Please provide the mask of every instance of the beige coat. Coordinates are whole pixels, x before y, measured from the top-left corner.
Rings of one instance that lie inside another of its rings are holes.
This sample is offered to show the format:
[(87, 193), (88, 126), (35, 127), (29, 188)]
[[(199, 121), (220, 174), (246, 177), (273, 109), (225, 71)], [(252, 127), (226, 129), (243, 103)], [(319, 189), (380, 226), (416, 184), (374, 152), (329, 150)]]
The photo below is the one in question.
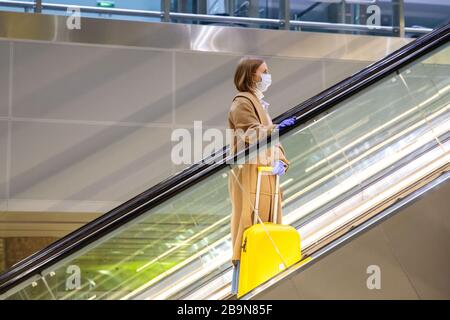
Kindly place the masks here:
[[(287, 167), (290, 164), (284, 155), (284, 151), (281, 145), (277, 145), (267, 150), (258, 158), (257, 162), (251, 164), (247, 163), (240, 166), (234, 166), (229, 175), (229, 189), (232, 205), (231, 228), (231, 232), (233, 252), (232, 260), (240, 260), (242, 237), (245, 229), (251, 226), (253, 222), (253, 211), (255, 200), (257, 177), (257, 165), (273, 165), (273, 157), (276, 153), (279, 159), (283, 161)], [(246, 132), (250, 129), (259, 130), (267, 130), (268, 134), (270, 135), (275, 126), (267, 112), (263, 108), (258, 98), (250, 92), (239, 92), (234, 98), (228, 116), (228, 128), (235, 130), (241, 129)], [(261, 189), (259, 205), (259, 215), (264, 222), (273, 221), (273, 197), (275, 186), (275, 175), (264, 175), (261, 181)], [(282, 223), (282, 213), (281, 206), (282, 194), (280, 190), (278, 201), (278, 213), (276, 223)], [(236, 152), (238, 142), (244, 143), (246, 136), (236, 137), (235, 135), (232, 145), (232, 151)], [(246, 141), (245, 144), (251, 143), (254, 141)]]

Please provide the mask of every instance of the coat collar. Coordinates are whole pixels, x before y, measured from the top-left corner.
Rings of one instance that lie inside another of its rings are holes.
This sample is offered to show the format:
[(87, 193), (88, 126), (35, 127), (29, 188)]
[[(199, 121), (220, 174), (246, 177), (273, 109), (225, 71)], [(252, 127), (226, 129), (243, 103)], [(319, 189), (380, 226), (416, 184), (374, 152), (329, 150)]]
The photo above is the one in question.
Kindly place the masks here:
[(259, 100), (253, 93), (249, 92), (238, 92), (233, 99), (233, 100), (240, 96), (243, 96), (251, 100), (255, 108), (260, 121), (263, 124), (268, 125), (268, 118), (264, 109)]

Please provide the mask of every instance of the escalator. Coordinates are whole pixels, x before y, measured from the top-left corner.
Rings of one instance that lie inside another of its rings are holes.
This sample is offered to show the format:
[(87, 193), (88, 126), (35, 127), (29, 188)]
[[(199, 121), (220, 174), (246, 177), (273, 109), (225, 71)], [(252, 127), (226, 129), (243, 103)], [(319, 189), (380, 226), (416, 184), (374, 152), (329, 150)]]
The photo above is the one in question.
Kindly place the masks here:
[[(377, 221), (390, 221), (390, 217), (405, 216), (395, 213), (433, 186), (446, 183), (450, 166), (450, 48), (448, 44), (450, 28), (448, 24), (424, 36), (274, 119), (276, 123), (294, 115), (298, 120), (295, 126), (280, 130), (279, 136), (292, 165), (280, 181), (283, 192), (283, 222), (295, 226), (301, 235), (303, 260), (243, 297), (247, 299), (269, 296), (309, 270), (313, 270), (342, 248), (375, 225)], [(230, 299), (231, 265), (230, 215), (231, 205), (228, 193), (228, 180), (231, 170), (230, 158), (235, 160), (255, 151), (253, 146), (235, 156), (227, 156), (227, 149), (171, 177), (17, 264), (0, 276), (0, 299)]]

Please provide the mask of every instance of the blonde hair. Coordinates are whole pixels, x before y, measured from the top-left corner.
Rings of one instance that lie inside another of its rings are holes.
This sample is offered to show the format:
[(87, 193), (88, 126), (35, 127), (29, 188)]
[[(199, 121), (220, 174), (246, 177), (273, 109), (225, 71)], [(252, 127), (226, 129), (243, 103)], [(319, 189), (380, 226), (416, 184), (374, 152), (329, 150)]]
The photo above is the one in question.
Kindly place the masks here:
[(238, 91), (249, 92), (254, 92), (255, 82), (254, 75), (259, 67), (266, 61), (258, 57), (250, 56), (246, 56), (241, 58), (238, 64), (235, 72), (234, 81), (235, 86)]

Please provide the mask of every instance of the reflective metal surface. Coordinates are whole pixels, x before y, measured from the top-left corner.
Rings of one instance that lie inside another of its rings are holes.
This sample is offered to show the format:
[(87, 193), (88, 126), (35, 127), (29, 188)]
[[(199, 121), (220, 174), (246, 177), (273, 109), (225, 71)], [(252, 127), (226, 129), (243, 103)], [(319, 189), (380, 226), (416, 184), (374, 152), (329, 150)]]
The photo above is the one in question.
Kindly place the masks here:
[(66, 26), (67, 17), (63, 16), (42, 14), (7, 12), (0, 12), (0, 37), (10, 39), (20, 39), (107, 45), (145, 47), (149, 48), (191, 51), (221, 52), (223, 53), (248, 54), (304, 58), (346, 59), (361, 61), (374, 61), (410, 42), (413, 39), (339, 34), (316, 33), (217, 26), (209, 26), (186, 24), (142, 22), (98, 19), (94, 18), (81, 18), (81, 30), (69, 30)]

